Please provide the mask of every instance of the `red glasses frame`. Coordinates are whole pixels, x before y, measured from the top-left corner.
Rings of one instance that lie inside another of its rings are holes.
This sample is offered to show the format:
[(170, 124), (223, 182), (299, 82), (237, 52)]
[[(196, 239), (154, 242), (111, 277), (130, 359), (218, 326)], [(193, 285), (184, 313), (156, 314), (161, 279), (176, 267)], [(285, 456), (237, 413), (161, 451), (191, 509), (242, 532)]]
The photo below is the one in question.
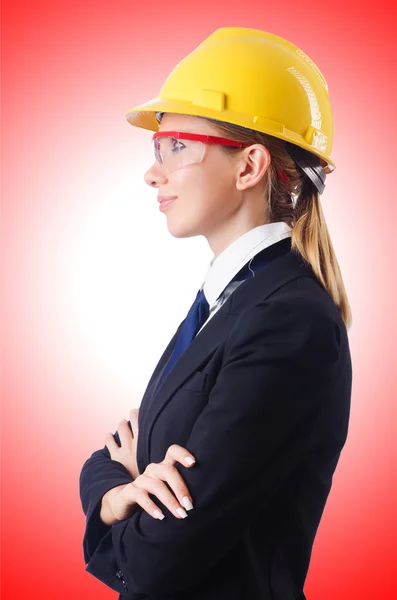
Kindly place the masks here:
[(153, 140), (159, 137), (168, 136), (173, 137), (177, 139), (188, 139), (197, 141), (201, 141), (207, 143), (218, 144), (232, 146), (241, 148), (249, 146), (250, 144), (239, 142), (226, 138), (210, 135), (206, 135), (191, 133), (184, 132), (166, 131), (156, 132), (153, 136)]
[[(154, 133), (152, 140), (153, 141), (159, 137), (170, 136), (176, 139), (188, 139), (207, 143), (224, 145), (241, 148), (249, 147), (251, 144), (241, 142), (217, 136), (173, 131), (163, 131)], [(284, 182), (288, 182), (289, 178), (286, 174), (280, 167), (276, 166), (276, 170), (279, 178)]]

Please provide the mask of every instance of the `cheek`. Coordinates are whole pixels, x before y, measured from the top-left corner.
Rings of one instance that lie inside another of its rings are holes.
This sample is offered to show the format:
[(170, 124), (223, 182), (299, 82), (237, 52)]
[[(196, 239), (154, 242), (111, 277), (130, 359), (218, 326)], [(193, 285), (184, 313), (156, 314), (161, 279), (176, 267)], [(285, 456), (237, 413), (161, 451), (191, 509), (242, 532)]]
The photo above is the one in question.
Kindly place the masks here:
[(199, 189), (200, 202), (203, 212), (212, 218), (222, 218), (229, 212), (232, 206), (234, 196), (230, 178), (220, 170), (206, 174), (205, 180), (201, 182), (197, 189)]
[(180, 205), (179, 210), (183, 211), (185, 207), (190, 218), (202, 220), (208, 218), (222, 217), (232, 210), (233, 198), (233, 192), (232, 179), (230, 175), (226, 170), (224, 165), (214, 164), (206, 165), (206, 168), (187, 168), (174, 172), (172, 181), (170, 181), (172, 189), (180, 200)]

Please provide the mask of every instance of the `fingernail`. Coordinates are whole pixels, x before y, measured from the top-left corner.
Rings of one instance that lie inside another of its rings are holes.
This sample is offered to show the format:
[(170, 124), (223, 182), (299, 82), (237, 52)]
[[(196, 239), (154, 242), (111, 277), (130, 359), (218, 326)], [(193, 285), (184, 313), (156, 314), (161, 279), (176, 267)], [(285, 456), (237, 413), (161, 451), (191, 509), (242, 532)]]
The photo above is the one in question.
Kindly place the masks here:
[(195, 460), (190, 457), (187, 457), (185, 460), (186, 464), (190, 465), (194, 464)]
[(179, 507), (176, 511), (181, 517), (186, 518), (188, 516), (186, 512), (183, 508)]
[(187, 496), (186, 496), (182, 498), (182, 503), (187, 510), (189, 510), (193, 509), (193, 506), (190, 500)]
[(154, 517), (161, 520), (164, 519), (165, 515), (160, 511), (156, 509), (156, 510), (153, 511), (153, 515), (156, 516)]

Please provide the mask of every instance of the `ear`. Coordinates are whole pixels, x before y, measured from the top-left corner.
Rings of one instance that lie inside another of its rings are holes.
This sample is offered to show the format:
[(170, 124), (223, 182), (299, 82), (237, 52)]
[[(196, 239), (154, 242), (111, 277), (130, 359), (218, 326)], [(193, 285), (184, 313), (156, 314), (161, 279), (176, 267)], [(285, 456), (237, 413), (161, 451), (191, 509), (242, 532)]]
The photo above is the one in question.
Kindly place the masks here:
[(236, 183), (236, 188), (240, 190), (244, 190), (255, 186), (262, 180), (271, 162), (271, 156), (269, 150), (262, 144), (254, 144), (246, 148), (237, 162)]

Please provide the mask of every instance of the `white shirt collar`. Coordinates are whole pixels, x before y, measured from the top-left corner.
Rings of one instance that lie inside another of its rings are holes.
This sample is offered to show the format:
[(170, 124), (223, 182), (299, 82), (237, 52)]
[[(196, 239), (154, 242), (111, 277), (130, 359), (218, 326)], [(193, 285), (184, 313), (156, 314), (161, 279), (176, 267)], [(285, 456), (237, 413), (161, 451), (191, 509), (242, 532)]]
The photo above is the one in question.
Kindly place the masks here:
[(216, 257), (213, 256), (207, 270), (202, 287), (206, 298), (211, 308), (220, 295), (232, 279), (247, 262), (255, 255), (266, 247), (271, 245), (291, 235), (292, 228), (286, 222), (277, 222), (261, 225), (250, 230), (235, 240)]

